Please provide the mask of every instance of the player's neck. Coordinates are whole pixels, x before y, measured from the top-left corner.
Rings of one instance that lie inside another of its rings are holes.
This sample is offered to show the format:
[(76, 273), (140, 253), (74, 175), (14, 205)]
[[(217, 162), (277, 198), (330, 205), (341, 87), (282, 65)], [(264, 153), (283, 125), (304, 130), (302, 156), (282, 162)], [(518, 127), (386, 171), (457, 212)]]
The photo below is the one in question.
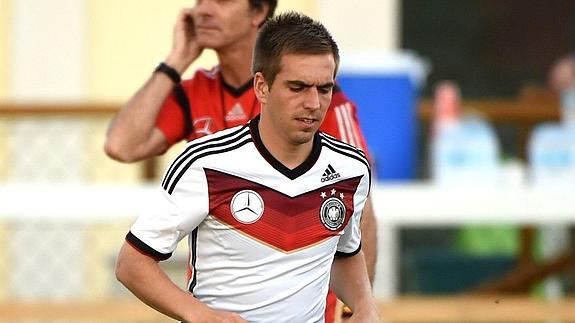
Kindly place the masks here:
[(252, 78), (251, 68), (253, 48), (253, 43), (243, 42), (230, 48), (218, 51), (218, 56), (219, 64), (223, 79), (224, 79), (227, 84), (233, 87), (238, 88), (242, 86)]
[(313, 140), (302, 144), (293, 144), (279, 132), (270, 124), (260, 120), (259, 125), (259, 132), (261, 141), (270, 154), (282, 164), (289, 169), (293, 169), (301, 165), (309, 156), (313, 148)]

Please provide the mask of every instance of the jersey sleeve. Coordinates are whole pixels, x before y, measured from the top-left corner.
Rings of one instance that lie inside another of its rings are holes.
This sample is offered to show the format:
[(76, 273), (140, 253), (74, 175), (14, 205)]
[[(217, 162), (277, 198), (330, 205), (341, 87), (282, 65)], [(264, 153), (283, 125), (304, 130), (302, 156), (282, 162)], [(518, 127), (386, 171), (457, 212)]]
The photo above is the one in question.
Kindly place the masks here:
[[(168, 97), (167, 97), (162, 106), (155, 125), (165, 136), (170, 146), (186, 138), (185, 129), (185, 118), (181, 108), (175, 97), (174, 90)], [(193, 79), (182, 81), (182, 87), (188, 92), (192, 85)]]
[(357, 115), (357, 106), (345, 96), (345, 94), (337, 86), (333, 94), (331, 103), (323, 123), (320, 130), (329, 134), (337, 138), (362, 150), (368, 155), (366, 140), (361, 130), (358, 116)]
[(359, 184), (356, 192), (354, 196), (354, 211), (350, 220), (346, 226), (340, 239), (337, 246), (336, 255), (340, 257), (352, 256), (358, 253), (361, 249), (361, 232), (360, 227), (361, 217), (370, 189), (370, 177), (367, 172), (362, 178)]
[(182, 165), (176, 168), (177, 158), (166, 174), (166, 178), (171, 175), (171, 180), (167, 181), (170, 186), (166, 185), (160, 188), (156, 199), (153, 204), (153, 208), (140, 215), (132, 226), (126, 238), (129, 243), (142, 252), (158, 260), (164, 260), (169, 258), (180, 240), (193, 231), (204, 219), (208, 215), (209, 203), (207, 181), (203, 168), (193, 166), (184, 171), (183, 175), (177, 179)]

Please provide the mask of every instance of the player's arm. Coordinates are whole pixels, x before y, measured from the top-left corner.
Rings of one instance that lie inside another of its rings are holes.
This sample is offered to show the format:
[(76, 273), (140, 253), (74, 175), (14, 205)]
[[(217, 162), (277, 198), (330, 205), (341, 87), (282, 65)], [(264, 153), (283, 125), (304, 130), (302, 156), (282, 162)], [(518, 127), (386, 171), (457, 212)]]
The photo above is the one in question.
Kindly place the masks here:
[(120, 251), (117, 261), (115, 270), (117, 279), (125, 286), (136, 296), (146, 304), (160, 312), (174, 319), (191, 323), (194, 322), (247, 322), (238, 315), (233, 313), (213, 310), (174, 284), (161, 268), (156, 260), (149, 256), (144, 254), (129, 244), (125, 242)]
[[(331, 104), (325, 119), (320, 130), (325, 132), (364, 151), (368, 156), (369, 154), (365, 138), (360, 127), (357, 112), (357, 106), (347, 98), (340, 88), (336, 86), (333, 95)], [(377, 221), (370, 197), (368, 199), (363, 212), (361, 224), (362, 238), (362, 249), (364, 253), (369, 277), (372, 285), (375, 277), (375, 269), (377, 257)]]
[(348, 322), (379, 322), (378, 312), (375, 300), (371, 292), (371, 287), (368, 278), (364, 256), (362, 251), (352, 256), (341, 257), (335, 257), (331, 271), (330, 286), (339, 298), (353, 310), (353, 314)]
[[(348, 322), (378, 322), (378, 312), (375, 300), (372, 294), (372, 289), (369, 281), (364, 254), (362, 250), (362, 234), (360, 224), (369, 192), (370, 181), (368, 168), (366, 172), (362, 178), (357, 188), (356, 195), (358, 199), (354, 199), (354, 203), (359, 203), (359, 207), (355, 209), (339, 240), (331, 270), (330, 282), (330, 286), (341, 301), (351, 308), (353, 314)], [(360, 199), (364, 197), (363, 201)]]
[[(135, 93), (110, 124), (105, 145), (105, 151), (111, 157), (122, 162), (133, 162), (149, 158), (163, 153), (169, 146), (168, 141), (163, 134), (155, 125), (158, 116), (164, 102), (174, 87), (174, 82), (164, 73), (153, 73), (142, 87)], [(180, 13), (174, 28), (172, 50), (163, 63), (174, 69), (180, 75), (198, 58), (203, 50), (196, 44), (191, 15), (191, 9), (183, 9)]]
[(370, 284), (373, 285), (375, 277), (375, 272), (377, 257), (377, 222), (371, 200), (371, 197), (368, 197), (363, 212), (360, 226), (362, 234), (361, 240), (362, 242), (362, 251), (363, 251)]

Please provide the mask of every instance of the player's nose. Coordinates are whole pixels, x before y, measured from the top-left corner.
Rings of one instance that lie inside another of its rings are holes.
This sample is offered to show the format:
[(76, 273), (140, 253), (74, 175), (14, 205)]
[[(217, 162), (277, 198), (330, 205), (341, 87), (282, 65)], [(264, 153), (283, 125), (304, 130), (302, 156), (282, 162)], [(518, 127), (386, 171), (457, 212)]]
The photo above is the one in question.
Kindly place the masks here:
[(305, 108), (310, 109), (319, 109), (320, 107), (320, 94), (317, 88), (313, 86), (309, 88), (308, 88), (305, 94)]

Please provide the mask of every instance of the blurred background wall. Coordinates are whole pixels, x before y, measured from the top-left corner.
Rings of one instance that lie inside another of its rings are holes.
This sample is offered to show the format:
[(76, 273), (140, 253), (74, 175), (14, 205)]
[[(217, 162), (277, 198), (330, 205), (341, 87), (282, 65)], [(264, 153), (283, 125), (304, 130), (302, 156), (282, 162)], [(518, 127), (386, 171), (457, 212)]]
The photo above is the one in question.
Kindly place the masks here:
[[(4, 102), (47, 101), (78, 101), (122, 103), (137, 89), (157, 63), (163, 59), (171, 45), (171, 32), (174, 20), (180, 8), (194, 3), (179, 0), (163, 2), (158, 1), (58, 0), (49, 2), (37, 0), (4, 0), (0, 5), (0, 34), (1, 38), (0, 57), (0, 100)], [(398, 45), (398, 13), (397, 1), (365, 1), (355, 4), (342, 0), (290, 0), (279, 2), (278, 11), (299, 10), (324, 21), (333, 32), (343, 51), (360, 51), (365, 49), (392, 50)], [(189, 70), (193, 71), (195, 66), (211, 66), (215, 61), (214, 55), (206, 54)]]

